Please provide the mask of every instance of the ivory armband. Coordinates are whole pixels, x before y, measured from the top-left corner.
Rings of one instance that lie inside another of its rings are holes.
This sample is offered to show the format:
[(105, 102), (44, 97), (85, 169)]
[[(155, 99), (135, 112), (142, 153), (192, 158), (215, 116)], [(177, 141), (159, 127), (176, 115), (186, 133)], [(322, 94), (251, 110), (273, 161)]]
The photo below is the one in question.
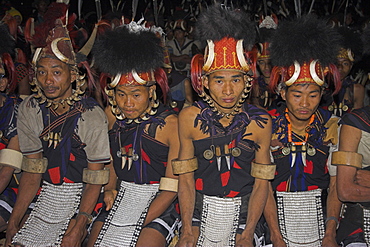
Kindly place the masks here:
[(163, 190), (167, 191), (178, 192), (178, 180), (174, 178), (162, 177), (161, 178), (159, 188), (159, 190)]
[(86, 167), (83, 171), (83, 176), (82, 178), (83, 182), (87, 183), (88, 184), (98, 184), (102, 185), (103, 184), (107, 184), (109, 180), (109, 168), (105, 168), (102, 170), (91, 170), (87, 168)]
[(39, 174), (45, 173), (46, 169), (47, 171), (48, 162), (47, 158), (44, 157), (39, 159), (30, 158), (24, 157), (23, 159), (22, 166), (22, 170), (27, 172), (34, 173), (41, 173)]
[(16, 173), (18, 173), (21, 171), (23, 156), (21, 152), (11, 149), (3, 149), (1, 150), (0, 151), (0, 165), (8, 166), (14, 168)]
[(274, 164), (262, 164), (254, 162), (252, 162), (251, 167), (251, 176), (256, 178), (269, 180), (274, 179), (275, 175), (276, 165)]
[(173, 174), (177, 175), (195, 171), (197, 168), (198, 170), (198, 161), (196, 157), (192, 157), (194, 158), (183, 160), (177, 160), (179, 159), (172, 160), (172, 162)]
[(337, 151), (332, 153), (332, 165), (343, 165), (350, 166), (361, 169), (362, 167), (362, 155), (358, 153), (354, 152), (341, 151)]

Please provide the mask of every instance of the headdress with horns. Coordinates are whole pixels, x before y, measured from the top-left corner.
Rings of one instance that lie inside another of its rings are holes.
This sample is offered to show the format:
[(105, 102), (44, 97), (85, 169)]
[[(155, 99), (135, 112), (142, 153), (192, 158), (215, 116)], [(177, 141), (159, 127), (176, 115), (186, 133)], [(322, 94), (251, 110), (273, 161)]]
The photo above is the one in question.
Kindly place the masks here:
[[(204, 92), (202, 81), (202, 76), (221, 70), (233, 70), (245, 73), (251, 70), (251, 63), (248, 55), (246, 51), (250, 49), (255, 42), (256, 34), (254, 25), (248, 21), (248, 16), (240, 10), (233, 10), (225, 8), (220, 5), (214, 5), (202, 13), (198, 19), (196, 25), (196, 34), (199, 40), (207, 43), (204, 55), (198, 54), (193, 57), (191, 64), (191, 75), (193, 88), (216, 112), (217, 110), (213, 103), (211, 98)], [(241, 101), (235, 107), (232, 116), (237, 112), (250, 90), (251, 83), (247, 82)], [(225, 115), (223, 112), (217, 112), (221, 115)]]
[[(120, 120), (126, 119), (117, 106), (114, 96), (114, 88), (118, 85), (133, 85), (150, 86), (156, 83), (160, 86), (165, 100), (169, 89), (168, 87), (166, 73), (162, 68), (164, 60), (164, 54), (160, 39), (157, 35), (159, 30), (154, 26), (145, 28), (145, 24), (141, 24), (141, 21), (137, 23), (133, 21), (129, 24), (118, 27), (111, 31), (106, 32), (104, 36), (97, 40), (93, 48), (93, 52), (96, 66), (105, 74), (111, 77), (111, 82), (106, 86), (106, 90), (113, 114)], [(154, 92), (149, 108), (136, 121), (147, 120), (149, 116), (155, 114), (157, 108), (159, 103)], [(130, 123), (132, 120), (128, 120)]]
[(299, 83), (304, 84), (314, 83), (320, 86), (324, 86), (324, 78), (328, 73), (332, 74), (336, 90), (339, 90), (340, 79), (338, 71), (335, 65), (339, 47), (340, 36), (335, 30), (328, 27), (324, 21), (320, 20), (313, 16), (305, 16), (297, 20), (293, 21), (282, 22), (277, 29), (272, 41), (272, 45), (270, 49), (272, 63), (274, 66), (271, 77), (270, 85), (274, 90), (280, 82), (288, 86)]
[[(33, 57), (32, 64), (35, 67), (40, 59), (46, 57), (54, 58), (59, 60), (71, 66), (73, 73), (76, 73), (77, 77), (76, 82), (76, 89), (71, 96), (67, 98), (60, 101), (56, 102), (46, 98), (41, 89), (37, 81), (36, 76), (31, 84), (33, 86), (32, 91), (36, 93), (35, 98), (39, 99), (40, 104), (47, 102), (47, 107), (52, 105), (56, 109), (59, 105), (59, 103), (63, 105), (65, 104), (72, 105), (74, 101), (79, 101), (81, 98), (78, 96), (84, 94), (84, 90), (82, 90), (82, 86), (86, 83), (85, 75), (80, 75), (79, 72), (78, 65), (82, 64), (86, 69), (89, 76), (88, 86), (92, 88), (94, 83), (93, 80), (93, 76), (91, 75), (89, 66), (86, 61), (77, 61), (75, 52), (74, 51), (67, 27), (62, 21), (61, 19), (57, 19), (55, 23), (55, 27), (50, 31), (48, 36), (46, 39), (46, 46), (37, 48)], [(86, 58), (87, 54), (84, 54)], [(80, 49), (83, 50), (84, 48)]]

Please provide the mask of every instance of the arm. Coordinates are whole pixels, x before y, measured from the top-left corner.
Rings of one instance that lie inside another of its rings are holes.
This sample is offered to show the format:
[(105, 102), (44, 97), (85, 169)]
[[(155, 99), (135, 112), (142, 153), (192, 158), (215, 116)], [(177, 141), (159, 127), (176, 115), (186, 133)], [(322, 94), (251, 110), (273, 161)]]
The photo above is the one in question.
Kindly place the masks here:
[(337, 246), (336, 239), (337, 221), (335, 221), (333, 217), (336, 219), (340, 218), (339, 217), (341, 207), (341, 203), (338, 198), (336, 188), (336, 176), (331, 176), (330, 178), (329, 191), (327, 199), (327, 219), (332, 219), (334, 220), (329, 220), (326, 222), (325, 237), (324, 235), (322, 246)]
[[(158, 129), (156, 136), (156, 139), (169, 146), (169, 151), (167, 161), (166, 173), (165, 176), (171, 178), (177, 179), (177, 176), (174, 176), (173, 174), (171, 162), (172, 160), (177, 158), (179, 150), (178, 124), (178, 120), (175, 115), (171, 115), (166, 118), (166, 125), (162, 129)], [(149, 208), (144, 224), (145, 225), (149, 223), (153, 220), (161, 215), (171, 204), (176, 197), (177, 193), (169, 191), (161, 191), (159, 195), (154, 199)]]
[(185, 79), (184, 83), (185, 91), (185, 103), (184, 107), (187, 106), (188, 106), (192, 105), (194, 101), (193, 98), (193, 89), (191, 85), (191, 83), (189, 79)]
[(117, 175), (116, 175), (113, 163), (113, 159), (107, 166), (108, 167), (110, 171), (109, 176), (109, 182), (104, 187), (104, 201), (106, 205), (106, 210), (110, 210), (112, 207), (115, 199), (117, 195)]
[[(365, 187), (360, 185), (355, 182), (357, 169), (354, 167), (341, 165), (337, 167), (337, 190), (338, 196), (341, 201), (360, 202), (365, 202), (370, 201), (370, 188)], [(358, 146), (362, 135), (361, 130), (351, 126), (347, 125), (343, 125), (340, 132), (339, 151), (357, 152)]]
[[(1, 193), (5, 190), (9, 183), (12, 177), (14, 170), (14, 168), (7, 166), (2, 166), (0, 170), (0, 193)], [(12, 138), (11, 138), (7, 147), (8, 148), (13, 150), (20, 151), (18, 137), (17, 135)]]
[[(182, 223), (182, 227), (180, 239), (177, 246), (194, 246), (197, 240), (192, 230), (192, 219), (194, 210), (195, 202), (195, 189), (194, 172), (190, 172), (183, 174), (179, 175), (179, 186), (178, 195), (180, 207)], [(180, 143), (179, 160), (184, 160), (189, 159), (194, 157), (194, 147), (192, 141), (192, 137), (191, 132), (193, 128), (193, 118), (189, 117), (189, 110), (193, 107), (189, 107), (184, 109), (180, 112), (179, 121), (179, 133)]]
[[(86, 226), (89, 222), (88, 223), (88, 218), (84, 215), (78, 214), (75, 221), (71, 221), (65, 234), (62, 241), (62, 246), (81, 246), (82, 241), (85, 236)], [(79, 209), (79, 212), (84, 212), (88, 214), (91, 214), (95, 206), (101, 190), (101, 185), (97, 184), (87, 184), (82, 194), (81, 201)], [(88, 163), (88, 169), (93, 170), (101, 170), (104, 168), (104, 164), (96, 163)]]
[(277, 209), (276, 203), (275, 199), (273, 195), (273, 191), (271, 185), (269, 185), (269, 190), (265, 208), (264, 209), (263, 213), (269, 228), (271, 237), (270, 237), (272, 242), (274, 246), (282, 246), (280, 247), (286, 246), (286, 243), (285, 243), (281, 234), (278, 222)]
[(365, 90), (364, 86), (360, 84), (354, 84), (354, 86), (353, 90), (354, 90), (353, 94), (354, 102), (353, 109), (356, 109), (364, 107), (364, 104)]
[[(12, 239), (16, 233), (20, 228), (20, 224), (23, 218), (28, 207), (32, 201), (40, 187), (41, 177), (42, 179), (42, 174), (36, 173), (23, 172), (20, 181), (18, 193), (16, 202), (9, 220), (6, 235), (6, 246), (10, 245)], [(37, 153), (35, 154), (27, 155), (27, 158), (42, 159), (42, 153)]]
[[(247, 245), (252, 246), (254, 235), (255, 228), (257, 223), (260, 218), (267, 200), (269, 184), (269, 180), (259, 179), (256, 178), (254, 184), (252, 193), (249, 201), (248, 208), (248, 212), (246, 224), (246, 227), (243, 232), (241, 238), (236, 244), (240, 246), (243, 245)], [(271, 162), (269, 152), (270, 152), (271, 132), (272, 125), (271, 124), (271, 119), (268, 115), (268, 122), (264, 126), (264, 128), (260, 128), (254, 121), (249, 125), (249, 131), (255, 135), (254, 140), (260, 147), (255, 154), (255, 162), (262, 164), (270, 164)]]

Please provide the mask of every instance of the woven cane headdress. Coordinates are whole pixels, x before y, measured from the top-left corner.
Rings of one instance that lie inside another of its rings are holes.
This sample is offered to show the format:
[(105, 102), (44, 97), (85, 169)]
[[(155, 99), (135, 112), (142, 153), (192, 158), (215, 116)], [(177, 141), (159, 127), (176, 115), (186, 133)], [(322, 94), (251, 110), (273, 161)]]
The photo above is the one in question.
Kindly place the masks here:
[[(125, 117), (117, 106), (114, 96), (114, 88), (118, 85), (133, 85), (150, 86), (158, 83), (165, 98), (169, 89), (168, 87), (166, 73), (162, 68), (164, 59), (163, 47), (161, 45), (161, 41), (156, 34), (159, 31), (153, 26), (148, 28), (139, 22), (132, 22), (105, 33), (101, 38), (97, 40), (94, 46), (93, 51), (96, 66), (111, 78), (111, 82), (106, 87), (106, 92), (109, 98), (113, 113), (119, 120), (123, 120)], [(147, 120), (149, 116), (155, 114), (157, 108), (159, 103), (154, 93), (150, 105), (145, 114), (135, 121)]]
[(325, 86), (325, 78), (328, 73), (332, 75), (336, 90), (339, 90), (340, 79), (338, 71), (335, 65), (339, 47), (340, 35), (333, 29), (328, 27), (324, 21), (320, 20), (313, 16), (305, 16), (297, 20), (293, 21), (282, 22), (277, 29), (272, 41), (272, 45), (270, 49), (272, 63), (274, 66), (271, 77), (270, 86), (274, 91), (279, 83), (283, 83), (287, 86), (300, 83), (305, 84), (314, 83), (320, 86)]

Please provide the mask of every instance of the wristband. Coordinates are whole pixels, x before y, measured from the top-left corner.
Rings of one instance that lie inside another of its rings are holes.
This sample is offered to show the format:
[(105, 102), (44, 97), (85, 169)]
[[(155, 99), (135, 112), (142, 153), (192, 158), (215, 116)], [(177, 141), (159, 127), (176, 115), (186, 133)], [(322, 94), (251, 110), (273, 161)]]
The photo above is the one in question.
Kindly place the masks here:
[(79, 212), (77, 215), (77, 216), (82, 215), (86, 217), (87, 217), (88, 221), (88, 223), (86, 224), (88, 224), (92, 223), (93, 219), (93, 216), (92, 215), (85, 212)]
[(328, 217), (325, 221), (325, 225), (326, 225), (328, 221), (333, 220), (336, 222), (336, 226), (338, 226), (335, 228), (338, 228), (339, 224), (339, 221), (337, 217), (332, 216)]

